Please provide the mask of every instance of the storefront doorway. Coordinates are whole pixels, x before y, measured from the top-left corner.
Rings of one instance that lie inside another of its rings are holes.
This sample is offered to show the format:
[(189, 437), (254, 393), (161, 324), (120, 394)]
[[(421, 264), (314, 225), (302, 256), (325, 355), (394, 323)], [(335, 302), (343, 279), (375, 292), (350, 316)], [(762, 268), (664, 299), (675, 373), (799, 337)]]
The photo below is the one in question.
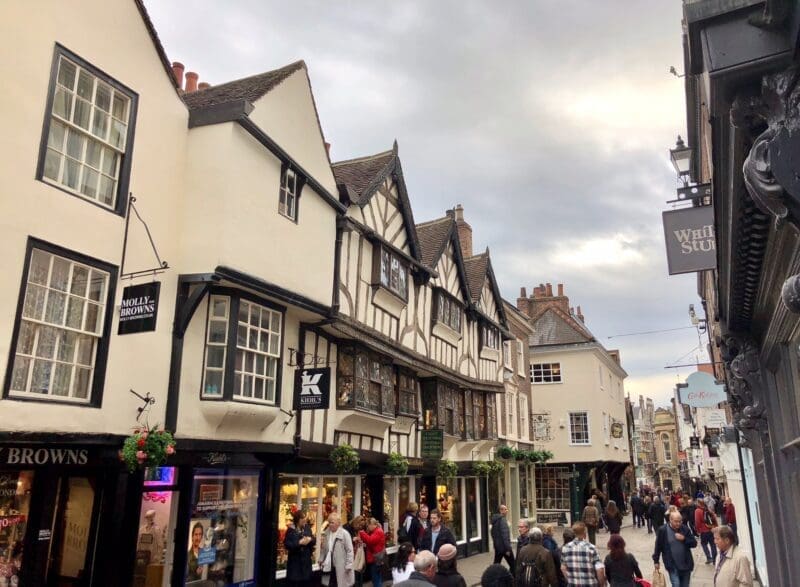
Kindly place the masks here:
[(142, 494), (137, 537), (135, 566), (131, 583), (132, 587), (168, 587), (172, 574), (174, 550), (174, 539), (178, 508), (177, 467), (160, 467), (146, 470)]

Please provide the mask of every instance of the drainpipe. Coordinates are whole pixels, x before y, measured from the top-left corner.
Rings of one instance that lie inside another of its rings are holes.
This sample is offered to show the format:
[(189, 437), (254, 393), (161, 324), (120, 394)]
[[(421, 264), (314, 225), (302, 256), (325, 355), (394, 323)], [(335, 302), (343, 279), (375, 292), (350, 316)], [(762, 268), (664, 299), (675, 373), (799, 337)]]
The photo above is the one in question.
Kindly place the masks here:
[(336, 223), (336, 234), (335, 241), (334, 264), (331, 311), (330, 316), (334, 317), (338, 315), (340, 306), (340, 293), (339, 288), (341, 265), (341, 251), (343, 240), (343, 234), (347, 219), (343, 216), (337, 216)]
[[(296, 354), (297, 360), (297, 365), (296, 369), (302, 369), (304, 365), (305, 349), (305, 342), (307, 329), (307, 325), (305, 323), (301, 322), (299, 326), (299, 335), (298, 350)], [(293, 453), (295, 458), (299, 457), (301, 444), (302, 418), (303, 411), (298, 409), (299, 410), (294, 410), (295, 414), (295, 430), (293, 446)]]

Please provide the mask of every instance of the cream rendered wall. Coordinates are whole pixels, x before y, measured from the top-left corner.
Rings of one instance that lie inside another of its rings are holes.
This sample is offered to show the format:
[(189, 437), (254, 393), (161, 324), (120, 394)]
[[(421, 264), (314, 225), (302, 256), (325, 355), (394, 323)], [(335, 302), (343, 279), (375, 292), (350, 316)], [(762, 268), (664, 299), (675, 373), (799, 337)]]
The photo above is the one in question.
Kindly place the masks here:
[[(602, 365), (608, 372), (611, 366), (600, 355), (599, 351), (589, 348), (547, 350), (541, 347), (531, 348), (530, 363), (561, 363), (562, 383), (531, 385), (535, 412), (551, 412), (551, 425), (553, 440), (543, 446), (554, 453), (553, 463), (566, 463), (607, 460), (621, 462), (629, 461), (625, 408), (605, 388), (601, 390), (598, 378), (598, 366)], [(589, 421), (590, 445), (574, 446), (570, 444), (569, 415), (570, 411), (588, 411)], [(613, 438), (606, 447), (603, 432), (603, 412), (623, 423), (623, 437), (616, 440), (617, 449)], [(613, 388), (623, 378), (615, 369), (612, 373)]]
[(249, 117), (278, 144), (296, 160), (323, 186), (335, 197), (338, 193), (316, 114), (309, 80), (305, 69), (301, 68), (255, 103), (255, 109)]
[[(118, 312), (114, 312), (102, 409), (57, 404), (2, 400), (5, 429), (97, 433), (127, 433), (135, 422), (136, 409), (142, 403), (128, 392), (131, 387), (141, 393), (148, 392), (157, 399), (150, 413), (150, 423), (163, 422), (168, 374), (171, 330), (178, 259), (177, 235), (182, 225), (177, 211), (182, 202), (187, 113), (170, 82), (140, 16), (133, 2), (86, 1), (77, 11), (73, 3), (42, 1), (36, 3), (9, 1), (0, 3), (0, 53), (5, 84), (0, 96), (0, 117), (4, 129), (0, 141), (0, 232), (4, 251), (0, 265), (7, 284), (0, 291), (0, 357), (8, 358), (28, 235), (120, 266), (124, 225), (124, 218), (34, 179), (55, 45), (56, 41), (140, 95), (136, 122), (130, 188), (138, 200), (137, 206), (149, 225), (162, 258), (175, 267), (158, 278), (162, 283), (157, 331), (116, 337)], [(145, 235), (138, 227), (132, 227), (125, 270), (145, 269), (156, 265)], [(115, 305), (119, 302), (124, 282), (117, 285)]]
[(183, 273), (208, 272), (218, 265), (225, 265), (281, 286), (326, 305), (332, 302), (336, 212), (306, 184), (299, 200), (297, 224), (278, 213), (278, 204), (281, 164), (277, 158), (234, 122), (196, 128), (189, 131), (186, 183), (187, 200), (184, 213), (187, 230), (182, 235)]

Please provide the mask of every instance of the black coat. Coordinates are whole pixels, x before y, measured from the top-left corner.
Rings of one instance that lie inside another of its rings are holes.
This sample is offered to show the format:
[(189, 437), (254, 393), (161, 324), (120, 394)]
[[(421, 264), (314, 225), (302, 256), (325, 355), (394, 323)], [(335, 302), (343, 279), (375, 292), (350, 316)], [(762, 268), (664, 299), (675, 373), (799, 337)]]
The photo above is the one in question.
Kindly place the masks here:
[[(676, 564), (673, 558), (668, 542), (667, 532), (670, 531), (669, 525), (665, 525), (658, 529), (656, 536), (655, 548), (653, 556), (653, 562), (658, 563), (659, 557), (663, 558), (664, 566), (668, 572), (676, 568)], [(686, 570), (691, 571), (694, 567), (694, 562), (692, 554), (689, 550), (697, 546), (697, 542), (694, 535), (684, 523), (678, 532), (684, 535), (684, 547), (688, 550), (685, 563), (689, 568), (678, 570)]]
[[(312, 577), (312, 556), (316, 540), (312, 533), (309, 525), (306, 525), (301, 531), (294, 527), (291, 527), (286, 530), (284, 545), (288, 553), (288, 557), (286, 571), (286, 578), (290, 581), (310, 581)], [(304, 545), (299, 544), (299, 540), (306, 536), (312, 538), (308, 544)]]
[(432, 531), (430, 526), (424, 532), (420, 545), (420, 550), (428, 550), (433, 552), (433, 554), (437, 554), (440, 547), (444, 544), (451, 544), (456, 547), (456, 541), (453, 534), (448, 528), (441, 524), (440, 527), (440, 531), (434, 548), (431, 547), (432, 543)]
[(436, 575), (433, 578), (433, 583), (439, 587), (467, 587), (464, 577), (458, 573), (456, 569), (449, 569), (437, 571)]
[(652, 503), (649, 508), (648, 516), (652, 521), (653, 525), (659, 527), (663, 525), (665, 521), (666, 508), (663, 503)]
[(410, 527), (407, 533), (407, 540), (400, 540), (400, 531), (405, 529), (406, 520), (408, 516), (406, 515), (402, 519), (398, 528), (398, 541), (401, 543), (405, 541), (409, 542), (413, 545), (415, 550), (420, 550), (419, 547), (423, 533), (422, 525), (416, 516), (411, 516), (411, 520)]

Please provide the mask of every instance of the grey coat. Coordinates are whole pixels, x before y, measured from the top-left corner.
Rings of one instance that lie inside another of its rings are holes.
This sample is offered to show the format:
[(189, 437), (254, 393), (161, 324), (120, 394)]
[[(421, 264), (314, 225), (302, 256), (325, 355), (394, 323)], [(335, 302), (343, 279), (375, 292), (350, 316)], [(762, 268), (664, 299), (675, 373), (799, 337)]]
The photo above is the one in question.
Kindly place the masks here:
[[(326, 530), (323, 536), (322, 545), (320, 553), (320, 565), (324, 562), (329, 548), (332, 548), (332, 573), (335, 568), (337, 583), (340, 587), (348, 587), (355, 584), (355, 575), (353, 570), (354, 554), (352, 539), (349, 533), (342, 526), (335, 533), (331, 533), (330, 529)], [(330, 575), (323, 573), (322, 580), (323, 585), (328, 585), (330, 580)]]

